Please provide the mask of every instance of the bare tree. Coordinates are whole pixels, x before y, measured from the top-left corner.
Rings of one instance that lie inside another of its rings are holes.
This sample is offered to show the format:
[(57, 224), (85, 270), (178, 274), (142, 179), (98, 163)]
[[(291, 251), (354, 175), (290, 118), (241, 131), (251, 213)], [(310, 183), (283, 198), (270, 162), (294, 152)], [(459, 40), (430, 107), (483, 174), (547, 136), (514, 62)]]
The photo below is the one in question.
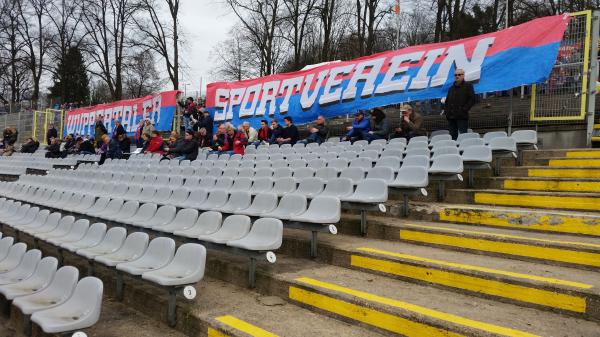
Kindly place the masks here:
[(318, 0), (283, 0), (283, 3), (286, 9), (285, 21), (291, 30), (291, 34), (283, 34), (284, 38), (290, 43), (293, 49), (293, 69), (298, 70), (301, 66), (301, 62), (302, 54), (305, 43), (305, 38), (309, 22), (314, 13), (315, 6)]
[(132, 98), (141, 97), (156, 93), (160, 90), (164, 83), (164, 82), (160, 77), (155, 65), (156, 63), (152, 53), (140, 51), (127, 60), (125, 71), (124, 98)]
[(380, 24), (384, 20), (387, 15), (391, 14), (391, 8), (381, 8), (384, 7), (381, 0), (356, 0), (357, 33), (359, 53), (360, 56), (373, 54), (376, 42), (376, 34)]
[(9, 0), (4, 2), (0, 10), (3, 14), (0, 18), (0, 62), (4, 70), (0, 74), (0, 80), (10, 96), (10, 102), (14, 103), (20, 101), (28, 90), (25, 84), (29, 84), (28, 77), (28, 69), (23, 51), (25, 47), (25, 43), (22, 38), (20, 31), (23, 22), (19, 14), (20, 0)]
[(256, 54), (254, 47), (245, 37), (240, 26), (234, 26), (230, 33), (230, 38), (217, 44), (211, 52), (211, 58), (216, 65), (212, 71), (212, 76), (229, 81), (239, 81), (260, 75), (256, 71), (252, 61), (260, 57), (260, 53)]

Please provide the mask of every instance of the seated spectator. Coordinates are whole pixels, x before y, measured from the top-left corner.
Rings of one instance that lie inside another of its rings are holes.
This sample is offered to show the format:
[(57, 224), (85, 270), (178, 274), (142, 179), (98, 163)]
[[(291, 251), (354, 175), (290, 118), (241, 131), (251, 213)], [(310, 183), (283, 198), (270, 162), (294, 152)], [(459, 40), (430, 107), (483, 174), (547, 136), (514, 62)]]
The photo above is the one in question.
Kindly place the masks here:
[(109, 158), (112, 159), (122, 159), (122, 151), (119, 143), (116, 139), (112, 139), (107, 135), (103, 135), (101, 140), (102, 144), (99, 150), (100, 155), (101, 153), (101, 158), (100, 162), (103, 163), (105, 159)]
[(169, 148), (172, 148), (177, 147), (182, 140), (180, 137), (178, 132), (176, 131), (171, 131), (167, 144), (168, 149)]
[(142, 146), (142, 152), (145, 154), (150, 142), (151, 136), (150, 134), (144, 134), (146, 133), (142, 134), (143, 145)]
[(200, 111), (198, 125), (198, 130), (202, 128), (205, 128), (209, 139), (212, 139), (214, 125), (214, 121), (209, 112), (205, 109), (200, 107)]
[(271, 135), (269, 139), (269, 144), (274, 144), (278, 143), (278, 139), (282, 138), (283, 133), (283, 129), (275, 119), (274, 118), (271, 122)]
[(413, 137), (418, 136), (426, 135), (426, 133), (422, 126), (423, 122), (423, 117), (418, 113), (413, 110), (412, 106), (405, 104), (401, 107), (402, 117), (400, 127), (396, 128), (394, 133), (392, 134), (391, 138), (399, 138), (401, 137), (409, 139)]
[(315, 125), (310, 128), (310, 134), (304, 141), (300, 141), (306, 144), (311, 143), (316, 143), (320, 144), (326, 140), (329, 132), (329, 130), (325, 122), (326, 121), (323, 115), (319, 115), (316, 120)]
[(65, 138), (63, 142), (64, 146), (63, 150), (67, 152), (65, 153), (70, 153), (72, 152), (72, 148), (75, 146), (76, 142), (76, 141), (74, 138), (73, 134), (68, 134)]
[(249, 122), (244, 122), (241, 127), (240, 130), (241, 131), (245, 134), (247, 141), (250, 144), (256, 142), (258, 139), (258, 133), (255, 129), (251, 127)]
[(230, 134), (233, 134), (233, 154), (237, 154), (244, 155), (245, 151), (245, 147), (248, 143), (248, 138), (246, 138), (246, 134), (244, 129), (244, 125), (240, 126), (238, 131), (236, 132), (235, 128), (232, 127), (231, 130)]
[(77, 140), (79, 144), (79, 153), (82, 154), (94, 154), (95, 152), (92, 140), (79, 137)]
[(197, 139), (199, 148), (210, 148), (212, 144), (211, 138), (209, 136), (206, 129), (203, 127), (201, 127), (198, 132), (198, 134)]
[(186, 130), (185, 132), (184, 139), (175, 147), (169, 149), (166, 153), (166, 157), (170, 159), (179, 160), (189, 160), (191, 161), (196, 159), (198, 154), (198, 149), (197, 142), (195, 139), (193, 130)]
[(299, 134), (298, 129), (293, 123), (292, 117), (287, 116), (283, 118), (286, 125), (285, 128), (283, 128), (281, 137), (276, 141), (280, 144), (288, 144), (295, 145), (299, 138)]
[(46, 148), (47, 151), (45, 155), (46, 158), (60, 158), (61, 154), (60, 145), (57, 138), (52, 137), (50, 140), (50, 143)]
[(355, 114), (355, 120), (353, 121), (353, 125), (347, 128), (348, 132), (344, 138), (344, 140), (352, 141), (361, 140), (365, 139), (365, 135), (370, 129), (370, 125), (369, 120), (365, 118), (364, 112), (359, 112)]
[(258, 136), (257, 141), (253, 143), (253, 145), (268, 144), (271, 137), (271, 129), (269, 128), (267, 120), (262, 119), (260, 123), (261, 123), (261, 125), (258, 131)]
[(21, 152), (24, 153), (33, 153), (38, 149), (40, 144), (35, 140), (32, 138), (27, 138), (26, 142), (21, 146)]
[(122, 151), (124, 153), (130, 153), (131, 142), (130, 141), (129, 137), (126, 137), (128, 136), (124, 134), (118, 136), (118, 140)]
[(217, 130), (217, 132), (213, 137), (213, 144), (212, 148), (214, 152), (224, 152), (232, 150), (233, 140), (229, 135), (225, 124), (220, 124)]
[(164, 154), (164, 143), (163, 139), (158, 131), (154, 130), (151, 136), (144, 134), (149, 139), (147, 143), (145, 150), (144, 148), (144, 153), (153, 153)]
[(144, 120), (140, 120), (134, 136), (135, 143), (137, 148), (139, 148), (143, 147), (143, 141), (142, 137), (144, 126)]
[(371, 131), (364, 135), (367, 140), (370, 141), (377, 139), (385, 139), (387, 140), (391, 131), (391, 126), (389, 121), (382, 109), (376, 108), (371, 112), (372, 120), (372, 124)]
[(50, 144), (50, 139), (53, 138), (58, 138), (58, 133), (53, 123), (51, 123), (46, 133), (46, 138), (47, 144)]

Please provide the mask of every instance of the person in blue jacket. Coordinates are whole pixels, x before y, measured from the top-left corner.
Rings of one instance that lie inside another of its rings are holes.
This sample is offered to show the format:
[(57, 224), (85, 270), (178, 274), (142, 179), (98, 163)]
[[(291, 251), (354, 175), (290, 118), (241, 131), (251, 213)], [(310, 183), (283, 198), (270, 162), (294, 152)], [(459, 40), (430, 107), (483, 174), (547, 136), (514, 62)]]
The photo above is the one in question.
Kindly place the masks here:
[(347, 128), (348, 132), (344, 138), (345, 140), (352, 141), (361, 140), (365, 139), (365, 135), (370, 131), (370, 124), (369, 120), (365, 118), (364, 112), (358, 112), (355, 114), (355, 118), (351, 126)]

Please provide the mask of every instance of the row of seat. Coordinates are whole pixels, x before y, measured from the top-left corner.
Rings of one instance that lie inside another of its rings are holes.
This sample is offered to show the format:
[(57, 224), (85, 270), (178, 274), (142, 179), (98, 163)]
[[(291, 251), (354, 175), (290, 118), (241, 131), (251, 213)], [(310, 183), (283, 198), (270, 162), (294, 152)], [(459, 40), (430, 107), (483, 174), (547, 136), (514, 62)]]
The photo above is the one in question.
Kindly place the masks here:
[[(5, 237), (0, 240), (0, 293), (27, 317), (26, 321), (34, 322), (46, 333), (62, 333), (87, 328), (94, 325), (99, 319), (102, 305), (103, 287), (102, 281), (94, 277), (86, 277), (79, 280), (79, 274), (78, 269), (72, 266), (63, 266), (59, 268), (59, 261), (53, 257), (42, 257), (41, 251), (37, 249), (27, 250), (26, 243), (16, 243), (13, 237)], [(30, 324), (25, 324), (26, 334), (30, 331)], [(8, 217), (9, 213), (2, 212), (1, 215)]]

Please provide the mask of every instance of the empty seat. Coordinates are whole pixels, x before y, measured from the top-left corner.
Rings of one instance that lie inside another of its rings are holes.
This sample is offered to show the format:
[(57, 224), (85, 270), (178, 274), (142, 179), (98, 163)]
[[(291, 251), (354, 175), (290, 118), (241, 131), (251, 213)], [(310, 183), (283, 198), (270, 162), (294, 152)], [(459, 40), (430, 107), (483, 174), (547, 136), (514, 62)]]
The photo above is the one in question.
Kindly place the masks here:
[(255, 178), (252, 186), (250, 190), (250, 191), (253, 195), (262, 193), (269, 192), (272, 190), (273, 186), (273, 181), (271, 178), (265, 177), (261, 177), (263, 178)]
[(429, 168), (430, 164), (430, 160), (428, 156), (418, 155), (414, 155), (416, 156), (408, 156), (404, 158), (402, 163), (402, 167), (407, 166), (418, 166), (422, 167)]
[(303, 195), (292, 193), (294, 194), (285, 194), (281, 199), (276, 209), (270, 212), (267, 212), (261, 215), (263, 217), (270, 217), (285, 220), (289, 219), (294, 216), (301, 214), (306, 211), (307, 203), (307, 198)]
[(294, 169), (293, 174), (293, 178), (300, 180), (305, 178), (309, 178), (314, 177), (315, 172), (313, 168), (307, 167), (299, 167)]
[(89, 217), (90, 216), (97, 217), (102, 217), (116, 214), (122, 207), (124, 203), (124, 200), (120, 198), (117, 198), (110, 200), (106, 207), (102, 210), (97, 212), (88, 212)]
[(277, 170), (279, 168), (283, 168), (288, 167), (288, 161), (283, 159), (279, 159), (277, 160), (273, 160), (271, 163), (271, 167), (275, 170)]
[(382, 203), (387, 201), (388, 197), (388, 189), (387, 185), (384, 180), (378, 179), (366, 179), (358, 183), (356, 190), (351, 196), (341, 198), (344, 201), (360, 203)]
[(114, 227), (109, 229), (104, 237), (101, 242), (97, 245), (86, 248), (82, 248), (75, 250), (77, 254), (85, 257), (92, 260), (96, 256), (110, 254), (120, 249), (126, 237), (127, 233), (124, 227)]
[(223, 172), (222, 176), (224, 177), (228, 177), (233, 178), (237, 177), (238, 173), (238, 169), (236, 168), (226, 168)]
[(449, 146), (451, 147), (446, 147), (434, 148), (435, 151), (430, 159), (435, 160), (435, 158), (441, 155), (453, 154), (458, 155), (459, 153), (459, 151), (457, 147), (455, 146)]
[(439, 135), (449, 135), (449, 130), (443, 129), (441, 130), (436, 130), (431, 132), (430, 137), (432, 138)]
[(286, 194), (291, 193), (295, 191), (297, 186), (296, 184), (296, 180), (293, 178), (289, 177), (285, 177), (283, 178), (279, 178), (274, 181), (274, 184), (272, 189), (271, 192), (275, 193), (280, 196), (282, 196)]
[(252, 179), (250, 178), (243, 178), (237, 177), (239, 178), (236, 178), (232, 186), (229, 191), (231, 192), (240, 191), (249, 191), (252, 185)]
[(163, 202), (163, 204), (168, 205), (178, 206), (182, 204), (186, 201), (190, 194), (190, 191), (186, 188), (176, 188), (167, 200)]
[[(429, 141), (432, 145), (436, 143), (441, 141), (445, 141), (452, 140), (451, 135), (449, 134), (435, 134), (437, 135), (432, 135)], [(446, 129), (445, 131), (447, 131)]]
[(508, 136), (506, 132), (504, 131), (495, 131), (493, 132), (488, 132), (484, 134), (483, 139), (485, 143), (485, 144), (489, 144), (492, 139), (500, 137), (506, 137)]
[(256, 196), (249, 207), (238, 212), (240, 214), (251, 216), (260, 216), (261, 214), (273, 211), (277, 206), (278, 202), (278, 198), (277, 194), (273, 193), (261, 193), (256, 195)]
[(349, 167), (358, 167), (362, 168), (366, 171), (373, 167), (372, 162), (374, 161), (369, 158), (361, 157), (354, 159), (350, 161), (350, 163)]
[(335, 178), (329, 180), (326, 185), (324, 190), (318, 196), (331, 196), (339, 198), (350, 196), (354, 191), (353, 187), (353, 183), (351, 179), (347, 178)]
[(391, 156), (389, 157), (383, 157), (379, 158), (375, 165), (376, 169), (378, 167), (386, 167), (391, 168), (394, 172), (398, 171), (401, 165), (401, 161), (400, 157)]
[(285, 166), (287, 167), (283, 167), (275, 168), (273, 171), (273, 179), (281, 178), (286, 177), (292, 177), (293, 173), (293, 172), (292, 168)]
[(93, 277), (86, 277), (78, 282), (71, 297), (63, 303), (51, 308), (33, 313), (31, 317), (31, 321), (36, 323), (45, 333), (58, 333), (71, 331), (88, 328), (93, 325), (99, 320), (101, 308), (103, 292), (103, 284), (100, 279)]
[(206, 251), (205, 247), (199, 244), (187, 243), (180, 246), (177, 250), (172, 260), (164, 267), (156, 270), (144, 272), (142, 278), (163, 286), (179, 286), (189, 284), (194, 284), (202, 280), (204, 275), (206, 256)]
[(381, 179), (385, 181), (388, 185), (393, 182), (395, 178), (394, 171), (392, 168), (388, 167), (375, 167), (373, 168), (367, 172), (367, 179)]
[(217, 181), (217, 178), (209, 176), (205, 176), (207, 177), (202, 177), (198, 187), (202, 189), (208, 190), (212, 189), (215, 185)]
[(430, 150), (427, 148), (419, 148), (417, 149), (410, 149), (405, 152), (405, 156), (407, 157), (418, 156), (424, 156), (429, 157), (430, 155)]
[[(364, 151), (359, 154), (359, 158), (366, 158), (370, 160), (371, 162), (375, 162), (379, 157), (379, 152), (374, 150), (367, 150), (365, 151)], [(351, 164), (349, 165), (352, 165), (352, 161)]]
[(144, 254), (148, 245), (149, 238), (148, 234), (140, 232), (134, 232), (127, 236), (123, 244), (119, 249), (112, 253), (104, 255), (96, 256), (94, 260), (108, 266), (115, 266), (118, 264), (136, 260), (137, 259)]
[(14, 300), (16, 297), (28, 295), (35, 293), (47, 287), (51, 282), (56, 272), (58, 261), (55, 257), (45, 257), (39, 261), (31, 277), (15, 283), (0, 286), (0, 293), (9, 301)]
[(173, 258), (175, 251), (176, 245), (173, 239), (165, 237), (158, 237), (151, 241), (142, 256), (129, 262), (120, 263), (116, 265), (116, 269), (132, 275), (140, 275), (143, 273), (159, 269), (167, 265)]
[(351, 168), (347, 168), (343, 170), (340, 174), (340, 177), (344, 178), (348, 178), (352, 180), (354, 184), (357, 184), (364, 179), (365, 175), (365, 171), (364, 168), (358, 167), (353, 167)]
[(514, 139), (516, 142), (518, 146), (531, 146), (537, 149), (537, 143), (538, 141), (537, 136), (537, 132), (534, 130), (517, 130), (512, 133), (510, 137)]
[(312, 198), (322, 192), (324, 187), (324, 183), (321, 179), (314, 177), (305, 178), (300, 180), (299, 181), (298, 187), (295, 193), (302, 194), (308, 198)]
[(249, 217), (244, 215), (230, 215), (224, 220), (222, 225), (218, 231), (214, 233), (206, 235), (199, 235), (198, 238), (200, 240), (223, 244), (227, 243), (229, 241), (237, 240), (242, 238), (248, 234), (251, 225), (251, 221)]
[(271, 178), (273, 175), (273, 169), (270, 168), (270, 166), (268, 167), (256, 168), (254, 177), (257, 178), (261, 178), (266, 177)]
[[(39, 239), (47, 241), (52, 238), (61, 237), (65, 235), (70, 231), (73, 226), (74, 222), (74, 217), (70, 216), (64, 216), (59, 222), (58, 226), (53, 230), (49, 232), (40, 233), (36, 233), (34, 236)], [(89, 220), (85, 219), (76, 220), (80, 223), (83, 222), (87, 222), (89, 225)]]
[(342, 158), (337, 158), (328, 162), (327, 168), (328, 167), (333, 168), (340, 172), (348, 167), (349, 163), (350, 162), (346, 159)]
[(222, 207), (218, 210), (224, 213), (230, 213), (235, 214), (249, 207), (251, 203), (252, 196), (250, 192), (246, 191), (236, 191), (232, 192), (227, 203)]
[(478, 133), (470, 132), (466, 132), (468, 133), (463, 133), (459, 134), (456, 140), (456, 141), (460, 143), (462, 141), (467, 139), (471, 139), (480, 138), (480, 136)]
[(453, 140), (441, 140), (434, 143), (432, 143), (432, 152), (435, 152), (437, 148), (452, 147), (457, 147), (457, 142)]
[(13, 304), (25, 315), (30, 315), (34, 312), (49, 308), (54, 307), (64, 302), (69, 298), (70, 298), (77, 283), (79, 275), (78, 269), (72, 266), (64, 266), (57, 270), (52, 280), (48, 286), (42, 290), (29, 295), (18, 297), (14, 299)]
[(47, 217), (44, 223), (40, 226), (30, 227), (25, 227), (20, 229), (26, 233), (31, 235), (35, 235), (39, 233), (49, 232), (53, 230), (57, 227), (60, 220), (62, 216), (61, 213), (55, 212)]
[(10, 247), (6, 256), (0, 263), (0, 273), (5, 273), (13, 269), (18, 266), (21, 261), (23, 256), (26, 252), (27, 248), (25, 243), (16, 243)]
[(463, 162), (480, 163), (491, 163), (492, 159), (492, 151), (490, 147), (483, 145), (473, 145), (475, 146), (470, 146), (465, 149), (461, 156), (463, 161)]
[(308, 167), (313, 169), (316, 170), (326, 167), (327, 163), (326, 160), (322, 159), (313, 159), (308, 161)]
[(226, 191), (230, 189), (233, 184), (234, 179), (230, 177), (222, 177), (218, 179), (214, 187), (214, 190), (224, 190)]
[(307, 165), (307, 161), (303, 159), (295, 159), (297, 160), (292, 160), (289, 165), (290, 168), (294, 169), (302, 167), (306, 167)]
[(226, 204), (228, 200), (228, 192), (224, 190), (212, 190), (208, 195), (206, 201), (199, 205), (196, 205), (195, 208), (203, 210), (218, 210)]
[(198, 211), (195, 209), (182, 209), (177, 212), (175, 217), (172, 221), (165, 225), (157, 226), (152, 227), (153, 230), (172, 233), (179, 230), (184, 230), (193, 226), (198, 216)]
[(176, 207), (168, 205), (164, 205), (159, 208), (151, 219), (146, 221), (137, 221), (131, 225), (147, 228), (151, 228), (163, 226), (171, 222), (174, 218), (176, 214)]
[(474, 146), (478, 146), (485, 145), (484, 140), (480, 138), (467, 138), (465, 139), (460, 141), (459, 144), (459, 151), (464, 151), (467, 147)]
[(227, 245), (248, 250), (259, 251), (275, 250), (281, 247), (282, 243), (283, 229), (283, 224), (279, 219), (269, 218), (260, 218), (255, 221), (249, 233), (241, 239), (229, 241), (228, 240)]
[(89, 229), (89, 220), (85, 219), (79, 219), (73, 223), (73, 225), (71, 229), (66, 235), (58, 237), (54, 237), (46, 240), (50, 243), (56, 246), (60, 246), (63, 243), (67, 243), (80, 241), (85, 235)]
[(403, 150), (399, 149), (385, 149), (381, 154), (380, 158), (387, 157), (393, 157), (402, 158), (403, 156)]
[(515, 139), (514, 139), (510, 137), (496, 137), (489, 140), (489, 146), (495, 154), (496, 153), (502, 153), (500, 152), (508, 153), (506, 152), (515, 153), (517, 150), (516, 143)]
[(252, 168), (240, 168), (238, 172), (238, 176), (239, 178), (243, 178), (247, 177), (250, 178), (254, 177), (254, 169)]
[(428, 170), (426, 167), (418, 166), (402, 166), (399, 170), (396, 179), (388, 186), (403, 189), (410, 189), (423, 188), (428, 186), (429, 182)]
[(222, 215), (220, 212), (212, 211), (208, 211), (200, 214), (195, 222), (192, 227), (190, 227), (184, 230), (177, 230), (173, 233), (176, 235), (190, 238), (195, 238), (200, 235), (204, 235), (211, 234), (215, 232), (220, 228), (222, 221)]
[(127, 219), (133, 217), (136, 213), (139, 208), (139, 202), (137, 201), (128, 201), (123, 204), (123, 205), (119, 210), (118, 212), (110, 214), (103, 215), (102, 218), (114, 221), (118, 221), (121, 219)]
[(341, 204), (339, 198), (331, 196), (316, 196), (311, 202), (307, 210), (300, 215), (292, 216), (289, 220), (295, 221), (313, 223), (330, 224), (339, 222), (341, 215)]
[(183, 203), (179, 203), (176, 207), (189, 208), (195, 208), (205, 202), (208, 196), (208, 192), (204, 189), (198, 189), (192, 190), (188, 197)]
[(318, 169), (315, 173), (315, 177), (322, 179), (325, 182), (338, 177), (338, 172), (339, 171), (334, 168), (330, 167), (325, 167)]
[(93, 223), (89, 228), (85, 234), (80, 240), (70, 241), (63, 241), (60, 245), (61, 247), (70, 251), (75, 251), (79, 249), (85, 248), (92, 247), (99, 244), (105, 236), (106, 232), (106, 224), (102, 223)]
[(14, 268), (6, 272), (0, 274), (0, 285), (4, 285), (18, 282), (26, 279), (30, 277), (34, 272), (37, 265), (41, 259), (42, 254), (40, 250), (36, 249), (31, 249), (24, 254), (18, 265)]

